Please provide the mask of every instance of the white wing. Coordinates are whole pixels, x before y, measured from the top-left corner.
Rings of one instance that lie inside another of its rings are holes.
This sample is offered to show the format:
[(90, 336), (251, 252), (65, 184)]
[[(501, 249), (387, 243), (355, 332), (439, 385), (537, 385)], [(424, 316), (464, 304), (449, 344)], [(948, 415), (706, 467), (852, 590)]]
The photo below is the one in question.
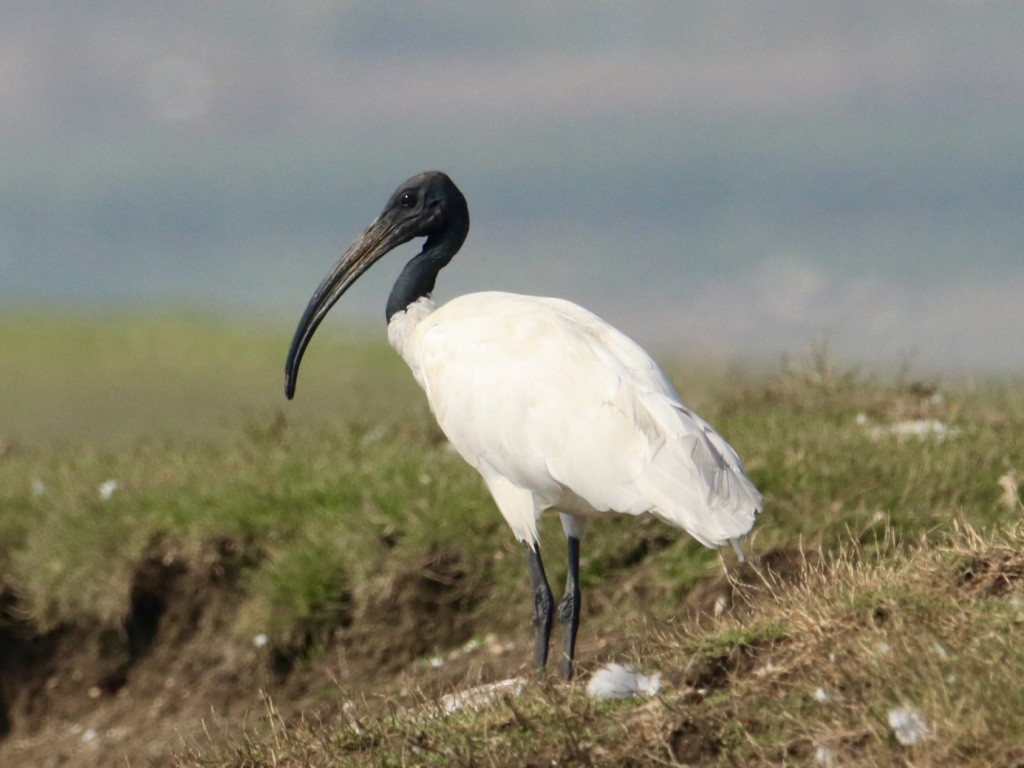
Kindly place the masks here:
[[(580, 499), (595, 512), (652, 513), (685, 529), (707, 546), (717, 546), (748, 532), (762, 506), (761, 496), (743, 472), (739, 458), (722, 437), (684, 405), (657, 364), (635, 342), (577, 305), (561, 300), (488, 292), (459, 297), (418, 323), (413, 341), (403, 352), (423, 386), (440, 425), (457, 450), (483, 474), (518, 537), (528, 540), (535, 537), (535, 527), (517, 519), (528, 512), (520, 508), (514, 522), (499, 495), (511, 499), (516, 489), (533, 494), (534, 512), (567, 504), (579, 515)], [(513, 505), (522, 508), (522, 493)]]

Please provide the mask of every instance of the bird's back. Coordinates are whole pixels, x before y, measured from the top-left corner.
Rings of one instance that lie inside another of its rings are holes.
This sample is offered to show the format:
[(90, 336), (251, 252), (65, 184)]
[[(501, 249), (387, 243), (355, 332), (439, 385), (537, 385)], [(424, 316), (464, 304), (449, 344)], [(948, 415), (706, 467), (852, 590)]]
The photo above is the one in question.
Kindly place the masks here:
[(761, 497), (744, 473), (739, 458), (721, 436), (685, 406), (659, 367), (639, 345), (588, 311), (568, 301), (487, 291), (460, 297), (415, 321), (400, 349), (423, 388), (442, 429), (463, 458), (484, 473), (495, 472), (534, 495), (538, 509), (554, 507), (576, 514), (615, 512), (639, 514), (649, 511), (685, 529), (705, 545), (717, 546), (748, 532), (761, 505)]

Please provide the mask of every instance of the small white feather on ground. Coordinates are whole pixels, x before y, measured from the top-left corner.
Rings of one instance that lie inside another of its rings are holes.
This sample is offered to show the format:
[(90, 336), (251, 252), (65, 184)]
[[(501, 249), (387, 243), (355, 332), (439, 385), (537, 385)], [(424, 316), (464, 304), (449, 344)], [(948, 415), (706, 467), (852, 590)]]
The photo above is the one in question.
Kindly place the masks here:
[(654, 696), (659, 690), (661, 685), (660, 674), (646, 675), (636, 673), (631, 667), (618, 664), (611, 663), (594, 673), (587, 685), (587, 694), (592, 698), (600, 700), (614, 699), (621, 700), (637, 695)]
[(915, 744), (927, 737), (930, 729), (920, 713), (910, 706), (890, 709), (888, 715), (888, 722), (897, 740), (901, 745), (908, 746)]
[(837, 763), (835, 754), (827, 745), (820, 745), (816, 747), (815, 756), (815, 763), (826, 768), (834, 768)]
[(477, 710), (489, 704), (502, 695), (517, 696), (525, 689), (526, 679), (518, 677), (479, 686), (460, 692), (443, 696), (441, 700), (441, 707), (445, 715), (450, 715), (463, 710)]

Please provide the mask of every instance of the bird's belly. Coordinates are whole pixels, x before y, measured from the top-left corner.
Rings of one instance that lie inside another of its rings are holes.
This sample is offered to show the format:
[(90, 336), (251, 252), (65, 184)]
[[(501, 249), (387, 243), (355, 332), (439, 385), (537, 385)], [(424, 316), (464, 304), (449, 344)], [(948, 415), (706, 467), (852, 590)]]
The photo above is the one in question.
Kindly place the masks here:
[(466, 428), (464, 422), (449, 424), (439, 422), (456, 451), (472, 466), (483, 474), (493, 473), (505, 478), (518, 487), (531, 490), (537, 500), (545, 506), (553, 506), (556, 501), (560, 501), (567, 490), (550, 473), (543, 453), (532, 449), (521, 441), (511, 437), (507, 440), (494, 440), (482, 439), (478, 431)]
[(552, 469), (552, 452), (532, 441), (522, 439), (519, 435), (538, 435), (539, 430), (519, 430), (516, 435), (509, 434), (505, 439), (487, 439), (478, 431), (466, 428), (467, 420), (459, 420), (455, 423), (439, 423), (458, 453), (485, 477), (494, 474), (499, 475), (518, 487), (530, 491), (533, 496), (537, 512), (553, 509), (580, 517), (596, 517), (634, 510), (625, 508), (615, 509), (610, 505), (597, 506), (582, 496), (562, 477), (556, 477)]
[(529, 490), (533, 496), (537, 513), (553, 510), (584, 518), (609, 516), (615, 514), (617, 510), (596, 508), (571, 488), (555, 479), (547, 469), (543, 462), (503, 461), (503, 451), (481, 451), (478, 446), (461, 446), (453, 439), (452, 445), (466, 461), (484, 476), (495, 473), (507, 479), (518, 487)]

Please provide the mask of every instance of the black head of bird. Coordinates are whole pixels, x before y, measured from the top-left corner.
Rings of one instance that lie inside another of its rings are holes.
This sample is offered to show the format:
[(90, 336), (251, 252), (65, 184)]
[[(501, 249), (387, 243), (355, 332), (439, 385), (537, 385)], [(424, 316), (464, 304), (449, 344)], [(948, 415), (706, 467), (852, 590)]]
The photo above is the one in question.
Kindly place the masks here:
[(382, 212), (348, 248), (334, 268), (324, 279), (314, 293), (296, 330), (286, 364), (286, 395), (290, 399), (294, 396), (299, 366), (305, 350), (322, 320), (352, 284), (386, 253), (415, 238), (427, 237), (419, 255), (411, 260), (396, 282), (387, 306), (387, 318), (404, 308), (411, 297), (430, 295), (437, 273), (448, 263), (464, 242), (469, 228), (468, 206), (461, 192), (447, 175), (438, 171), (429, 171), (412, 176), (392, 194)]

